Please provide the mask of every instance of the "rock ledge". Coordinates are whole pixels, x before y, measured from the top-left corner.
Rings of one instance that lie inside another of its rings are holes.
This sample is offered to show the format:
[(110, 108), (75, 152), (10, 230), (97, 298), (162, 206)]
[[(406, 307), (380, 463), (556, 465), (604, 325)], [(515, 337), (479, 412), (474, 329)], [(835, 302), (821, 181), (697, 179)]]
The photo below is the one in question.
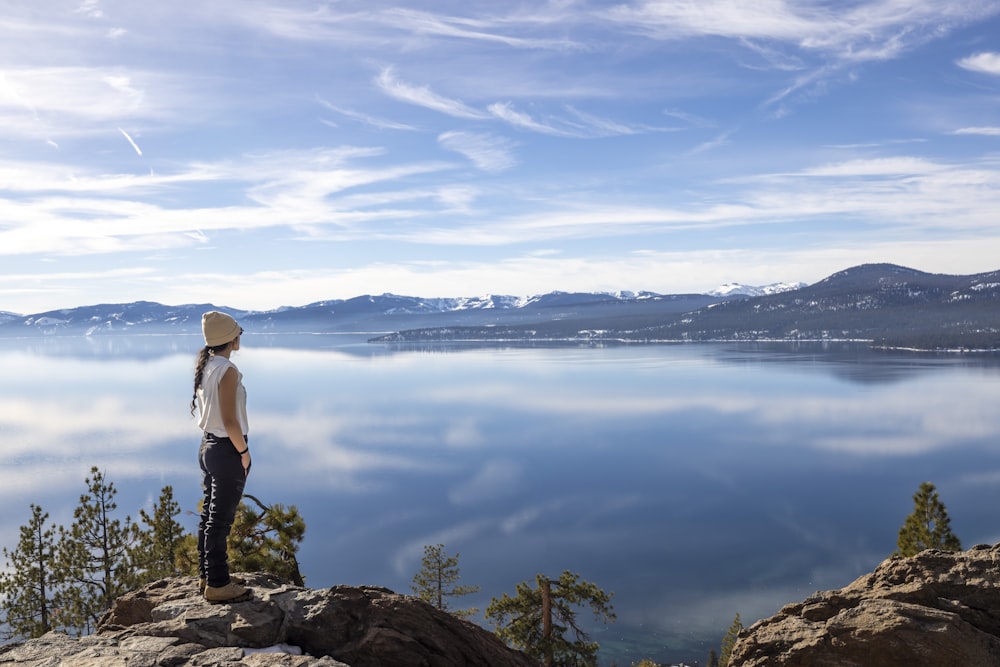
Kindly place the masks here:
[(819, 592), (801, 602), (785, 606), (775, 616), (759, 621), (741, 633), (730, 662), (735, 667), (897, 667), (905, 665), (926, 665), (963, 667), (971, 665), (1000, 665), (1000, 546), (978, 546), (963, 552), (926, 551), (909, 558), (892, 557), (881, 563), (875, 570), (839, 590)]
[(264, 574), (243, 575), (254, 594), (250, 601), (232, 604), (210, 605), (201, 597), (195, 577), (163, 579), (119, 598), (101, 621), (94, 635), (77, 638), (54, 632), (37, 639), (0, 647), (0, 665), (16, 664), (25, 667), (68, 665), (81, 667), (206, 667), (215, 665), (261, 667), (538, 667), (529, 656), (511, 649), (485, 629), (441, 611), (417, 599), (382, 588), (340, 586), (319, 590), (296, 587)]

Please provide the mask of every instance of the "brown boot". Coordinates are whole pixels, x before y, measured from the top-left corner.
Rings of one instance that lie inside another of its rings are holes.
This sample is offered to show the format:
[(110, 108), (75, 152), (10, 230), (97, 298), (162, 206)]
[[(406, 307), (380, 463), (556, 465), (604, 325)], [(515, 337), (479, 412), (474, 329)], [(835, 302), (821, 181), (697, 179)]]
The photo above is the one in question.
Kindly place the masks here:
[[(204, 595), (207, 587), (207, 581), (203, 576), (199, 580), (199, 592)], [(242, 577), (237, 575), (232, 575), (230, 579), (231, 583), (240, 584), (245, 584), (246, 580)]]
[(226, 585), (219, 587), (206, 586), (204, 594), (205, 599), (210, 603), (215, 604), (241, 602), (249, 599), (252, 594), (249, 589), (230, 580)]

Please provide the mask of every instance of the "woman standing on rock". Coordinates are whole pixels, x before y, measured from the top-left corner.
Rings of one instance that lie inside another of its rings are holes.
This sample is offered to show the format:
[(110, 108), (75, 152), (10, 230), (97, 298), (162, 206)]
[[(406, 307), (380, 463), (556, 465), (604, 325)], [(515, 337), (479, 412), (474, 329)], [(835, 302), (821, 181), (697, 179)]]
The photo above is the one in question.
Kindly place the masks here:
[(229, 575), (227, 541), (251, 466), (247, 437), (246, 392), (242, 382), (242, 374), (230, 359), (232, 353), (239, 350), (242, 329), (232, 317), (224, 313), (212, 311), (203, 314), (202, 323), (205, 346), (198, 355), (194, 378), (194, 394), (191, 405), (192, 416), (198, 408), (200, 417), (198, 423), (203, 432), (199, 455), (204, 496), (198, 532), (199, 573), (204, 589), (204, 597), (211, 603), (236, 602), (250, 598), (250, 591)]

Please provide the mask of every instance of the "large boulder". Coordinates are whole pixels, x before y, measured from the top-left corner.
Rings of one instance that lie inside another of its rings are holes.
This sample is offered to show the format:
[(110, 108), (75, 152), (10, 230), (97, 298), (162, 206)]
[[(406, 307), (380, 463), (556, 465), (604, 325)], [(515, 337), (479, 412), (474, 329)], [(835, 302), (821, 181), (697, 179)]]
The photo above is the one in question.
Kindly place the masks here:
[(893, 557), (881, 563), (871, 574), (864, 575), (843, 589), (816, 593), (802, 602), (788, 605), (771, 618), (761, 620), (742, 632), (729, 663), (735, 667), (871, 667), (1000, 665), (1000, 546), (979, 546), (964, 552), (925, 551), (910, 558)]
[(42, 667), (59, 664), (92, 667), (202, 667), (217, 665), (267, 667), (538, 667), (538, 663), (523, 653), (512, 650), (491, 633), (417, 599), (382, 588), (337, 586), (319, 591), (293, 586), (265, 574), (243, 575), (254, 594), (252, 599), (242, 603), (209, 605), (200, 594), (197, 580), (189, 577), (164, 579), (119, 598), (101, 621), (95, 634), (77, 639), (56, 632), (23, 643), (0, 647), (0, 665), (14, 664), (25, 667)]

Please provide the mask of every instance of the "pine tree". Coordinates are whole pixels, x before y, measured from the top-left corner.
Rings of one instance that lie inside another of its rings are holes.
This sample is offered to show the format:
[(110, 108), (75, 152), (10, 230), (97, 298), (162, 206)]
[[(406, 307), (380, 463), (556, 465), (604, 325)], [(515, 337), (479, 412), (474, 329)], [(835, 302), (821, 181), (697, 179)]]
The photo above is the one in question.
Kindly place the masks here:
[(20, 527), (20, 542), (13, 552), (3, 548), (3, 555), (6, 565), (0, 576), (0, 608), (6, 628), (5, 639), (25, 639), (38, 637), (55, 628), (54, 609), (52, 602), (55, 589), (53, 581), (53, 558), (55, 547), (55, 530), (45, 525), (49, 515), (33, 503), (30, 507), (32, 515), (29, 524)]
[(731, 625), (727, 631), (722, 641), (720, 653), (717, 664), (721, 667), (728, 667), (739, 635), (743, 628), (739, 613), (737, 613)]
[(201, 576), (198, 569), (197, 535), (192, 533), (185, 533), (177, 543), (176, 562), (180, 575)]
[(611, 596), (592, 583), (579, 580), (579, 575), (565, 570), (556, 582), (540, 574), (536, 576), (537, 588), (532, 588), (526, 581), (516, 585), (516, 596), (510, 597), (506, 593), (499, 599), (493, 597), (486, 611), (486, 617), (492, 620), (498, 636), (511, 645), (542, 661), (546, 667), (557, 665), (596, 665), (596, 657), (599, 647), (577, 624), (575, 606), (586, 604), (591, 608), (597, 621), (612, 622), (616, 619), (611, 603)]
[(138, 538), (130, 552), (134, 585), (138, 586), (167, 577), (177, 576), (191, 572), (178, 557), (181, 550), (181, 544), (185, 534), (183, 528), (175, 519), (181, 512), (180, 505), (174, 500), (172, 485), (163, 487), (157, 504), (153, 506), (151, 515), (141, 508), (139, 514), (141, 522), (147, 527), (138, 531)]
[(434, 546), (425, 545), (421, 568), (414, 576), (411, 589), (416, 596), (438, 608), (461, 618), (467, 618), (480, 611), (475, 608), (456, 610), (449, 609), (447, 598), (463, 596), (480, 591), (480, 586), (455, 585), (460, 578), (458, 562), (460, 554), (449, 556), (445, 553), (443, 543)]
[(934, 485), (929, 482), (923, 482), (914, 496), (914, 510), (906, 519), (898, 534), (896, 556), (912, 556), (926, 549), (935, 549), (947, 551), (961, 551), (961, 544), (950, 528), (950, 519), (944, 504), (940, 501)]
[(706, 667), (719, 667), (719, 661), (715, 649), (710, 649), (706, 664)]
[(124, 522), (111, 517), (117, 506), (115, 501), (116, 489), (95, 466), (87, 479), (88, 493), (80, 496), (80, 505), (74, 510), (74, 522), (68, 530), (60, 526), (56, 552), (56, 570), (61, 586), (54, 602), (60, 607), (60, 618), (67, 628), (80, 634), (89, 634), (103, 613), (108, 610), (117, 597), (129, 590), (132, 581), (129, 558), (129, 553), (138, 531), (128, 516)]
[(262, 571), (271, 573), (300, 586), (304, 586), (304, 578), (300, 571), (297, 555), (299, 545), (304, 536), (306, 524), (295, 506), (284, 507), (280, 504), (268, 506), (252, 495), (244, 493), (244, 497), (254, 502), (260, 511), (255, 510), (241, 501), (228, 541), (228, 546), (231, 570), (247, 572)]
[[(297, 560), (298, 547), (304, 536), (306, 524), (295, 506), (285, 507), (279, 504), (268, 506), (251, 494), (243, 494), (259, 508), (255, 509), (243, 501), (239, 504), (234, 523), (227, 541), (230, 572), (267, 572), (300, 586), (306, 585)], [(198, 575), (197, 537), (191, 533), (183, 535), (178, 541), (175, 557), (179, 573)]]

